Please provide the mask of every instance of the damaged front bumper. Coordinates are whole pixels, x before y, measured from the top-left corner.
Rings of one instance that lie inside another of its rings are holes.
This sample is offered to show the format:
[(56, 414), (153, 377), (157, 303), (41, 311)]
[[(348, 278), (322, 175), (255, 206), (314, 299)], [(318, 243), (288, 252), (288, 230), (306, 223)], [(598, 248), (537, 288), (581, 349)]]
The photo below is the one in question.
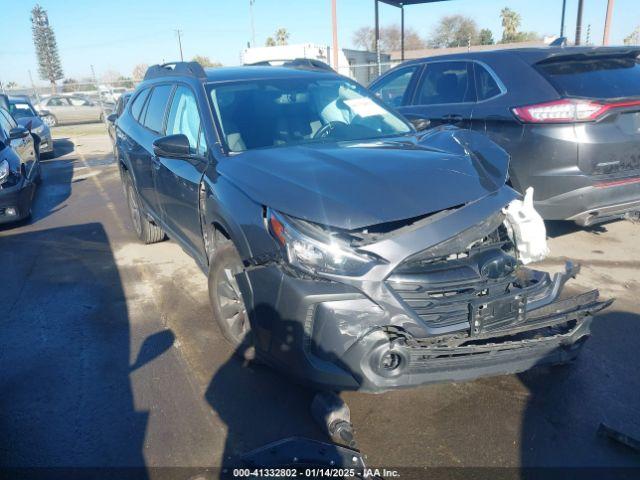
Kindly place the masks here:
[(564, 299), (562, 295), (564, 284), (578, 273), (578, 268), (569, 263), (565, 271), (554, 276), (525, 267), (513, 258), (514, 247), (505, 231), (501, 206), (506, 205), (503, 192), (479, 202), (424, 220), (361, 244), (359, 248), (385, 259), (361, 277), (301, 275), (282, 261), (254, 262), (237, 277), (250, 318), (257, 355), (268, 363), (315, 387), (337, 390), (359, 390), (375, 392), (436, 382), (466, 380), (484, 376), (520, 372), (537, 365), (566, 362), (574, 358), (588, 335), (592, 316), (612, 302), (599, 300), (597, 290)]

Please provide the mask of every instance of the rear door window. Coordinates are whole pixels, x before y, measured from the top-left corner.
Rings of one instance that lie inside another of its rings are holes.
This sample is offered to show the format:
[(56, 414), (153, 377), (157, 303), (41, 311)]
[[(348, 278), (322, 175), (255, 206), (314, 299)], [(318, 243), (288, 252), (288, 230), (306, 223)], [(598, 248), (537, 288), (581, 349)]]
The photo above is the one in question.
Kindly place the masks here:
[(608, 99), (640, 96), (640, 60), (636, 57), (630, 57), (612, 56), (608, 57), (598, 56), (597, 58), (575, 59), (576, 58), (566, 60), (556, 59), (539, 63), (536, 67), (542, 74), (556, 89), (560, 95), (570, 97), (583, 97), (599, 99)]
[(372, 90), (379, 98), (389, 105), (396, 107), (402, 106), (407, 103), (407, 89), (418, 66), (413, 66), (397, 70), (378, 82)]
[(474, 102), (476, 101), (476, 96), (472, 63), (465, 61), (452, 61), (450, 62), (435, 62), (427, 64), (422, 76), (420, 84), (418, 88), (418, 94), (414, 103), (421, 105), (452, 104)]
[(156, 133), (161, 133), (163, 125), (166, 108), (170, 94), (173, 88), (173, 85), (161, 85), (154, 88), (150, 96), (144, 117), (143, 125), (150, 130)]

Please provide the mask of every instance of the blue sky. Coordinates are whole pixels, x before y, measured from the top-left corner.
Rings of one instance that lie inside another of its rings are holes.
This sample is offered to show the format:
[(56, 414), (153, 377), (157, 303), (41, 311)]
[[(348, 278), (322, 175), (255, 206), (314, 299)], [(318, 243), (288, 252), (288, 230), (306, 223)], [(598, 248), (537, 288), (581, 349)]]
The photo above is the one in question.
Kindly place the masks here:
[[(198, 54), (232, 65), (239, 63), (239, 54), (251, 36), (248, 0), (183, 0), (179, 2), (156, 0), (40, 0), (55, 30), (65, 75), (76, 79), (90, 76), (90, 65), (94, 64), (98, 76), (110, 69), (129, 76), (136, 63), (149, 64), (178, 59), (178, 50), (174, 28), (183, 30), (183, 47), (186, 59)], [(439, 3), (406, 7), (406, 24), (427, 37), (438, 20), (444, 15), (459, 13), (473, 17), (481, 28), (491, 28), (496, 39), (501, 38), (500, 10), (507, 5), (521, 14), (523, 21), (522, 30), (533, 30), (543, 34), (555, 34), (559, 32), (561, 0), (453, 0)], [(279, 27), (286, 27), (291, 33), (290, 43), (311, 43), (329, 44), (331, 40), (331, 0), (254, 0), (256, 40), (260, 44)], [(2, 0), (3, 21), (0, 30), (0, 81), (27, 84), (29, 69), (39, 84), (30, 27), (30, 10), (36, 2)], [(340, 46), (351, 46), (352, 32), (361, 26), (373, 24), (373, 0), (338, 0)], [(612, 43), (620, 43), (640, 22), (639, 0), (616, 0), (612, 26)], [(594, 44), (601, 41), (607, 0), (585, 0), (584, 25), (590, 24)], [(566, 34), (573, 38), (578, 0), (567, 0)], [(381, 4), (381, 24), (399, 23), (399, 10)]]

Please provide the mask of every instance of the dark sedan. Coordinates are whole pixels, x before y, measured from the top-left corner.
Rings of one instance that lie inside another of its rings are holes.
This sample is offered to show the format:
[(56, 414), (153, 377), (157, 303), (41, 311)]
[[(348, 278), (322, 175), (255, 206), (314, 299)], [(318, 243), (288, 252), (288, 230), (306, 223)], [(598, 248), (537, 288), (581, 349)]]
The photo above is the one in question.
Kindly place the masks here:
[(22, 126), (31, 131), (37, 141), (39, 151), (42, 157), (54, 156), (54, 147), (50, 128), (43, 121), (37, 113), (30, 100), (26, 97), (9, 97), (9, 111), (13, 118)]
[(402, 64), (373, 82), (369, 88), (411, 120), (430, 120), (430, 126), (449, 124), (485, 133), (511, 155), (510, 182), (519, 192), (534, 186), (536, 209), (547, 219), (572, 220), (585, 226), (640, 211), (640, 48), (636, 47), (554, 47), (474, 52), (421, 59)]
[(0, 224), (12, 222), (29, 217), (31, 213), (31, 207), (36, 185), (41, 179), (39, 157), (34, 138), (27, 128), (19, 125), (6, 109), (0, 107)]

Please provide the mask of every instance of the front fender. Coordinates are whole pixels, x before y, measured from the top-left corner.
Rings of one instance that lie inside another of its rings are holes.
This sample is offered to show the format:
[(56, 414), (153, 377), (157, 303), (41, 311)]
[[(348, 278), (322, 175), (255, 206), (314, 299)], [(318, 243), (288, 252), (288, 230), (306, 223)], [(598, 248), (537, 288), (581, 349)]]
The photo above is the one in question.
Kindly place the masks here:
[(215, 226), (221, 226), (234, 243), (241, 257), (245, 263), (251, 263), (252, 259), (270, 255), (277, 251), (277, 246), (265, 227), (263, 206), (253, 201), (237, 187), (222, 176), (205, 174), (203, 178), (203, 197), (201, 201), (201, 218), (203, 230), (205, 236)]

